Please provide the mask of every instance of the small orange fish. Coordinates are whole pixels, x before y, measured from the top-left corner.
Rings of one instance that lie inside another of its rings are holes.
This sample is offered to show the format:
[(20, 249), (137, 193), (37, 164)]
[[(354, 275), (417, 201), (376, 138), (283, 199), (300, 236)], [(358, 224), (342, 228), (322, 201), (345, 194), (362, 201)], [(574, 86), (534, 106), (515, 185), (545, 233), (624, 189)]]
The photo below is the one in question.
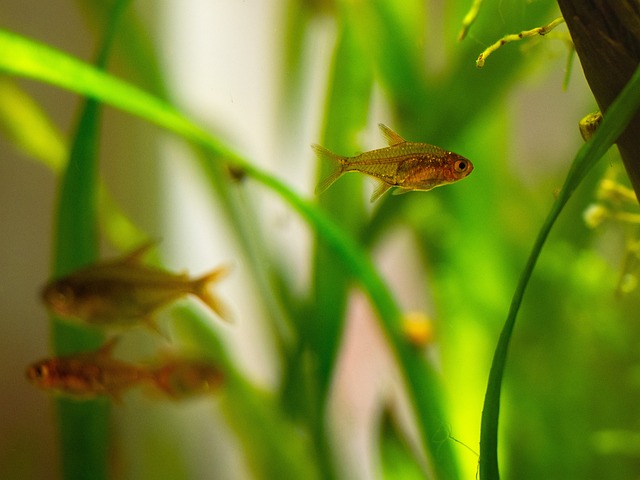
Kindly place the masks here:
[(198, 297), (223, 319), (227, 318), (226, 310), (218, 298), (210, 291), (211, 285), (227, 275), (229, 271), (229, 266), (222, 266), (199, 278), (193, 279), (184, 274), (176, 274), (145, 265), (141, 261), (142, 257), (152, 245), (148, 244), (119, 259), (97, 263), (76, 271), (65, 277), (53, 281), (46, 285), (42, 292), (42, 299), (50, 311), (65, 318), (79, 320), (91, 325), (106, 326), (128, 326), (140, 322), (145, 322), (155, 329), (155, 325), (151, 317), (156, 311), (179, 298), (190, 294)]
[(80, 400), (94, 398), (98, 396), (109, 396), (120, 402), (122, 393), (129, 388), (145, 384), (153, 387), (165, 396), (178, 400), (197, 395), (211, 393), (218, 390), (224, 379), (222, 371), (209, 361), (188, 358), (172, 357), (158, 365), (153, 366), (133, 364), (113, 359), (112, 352), (119, 339), (115, 337), (96, 351), (84, 352), (67, 356), (50, 358), (36, 362), (27, 368), (26, 377), (30, 382), (44, 390), (73, 397)]
[(429, 144), (408, 142), (384, 124), (378, 125), (388, 142), (388, 147), (366, 152), (354, 157), (340, 156), (319, 145), (311, 145), (318, 157), (332, 160), (338, 167), (333, 173), (319, 183), (316, 189), (316, 194), (322, 193), (344, 173), (355, 171), (369, 175), (381, 181), (380, 185), (375, 189), (371, 198), (371, 202), (376, 200), (392, 187), (399, 187), (393, 194), (399, 194), (411, 191), (427, 191), (439, 186), (453, 183), (469, 175), (473, 169), (472, 163), (467, 159), (459, 155)]
[(146, 382), (154, 383), (155, 379), (153, 373), (142, 367), (112, 359), (112, 352), (117, 342), (115, 338), (96, 351), (86, 352), (68, 356), (45, 359), (30, 365), (26, 372), (27, 380), (44, 390), (67, 395), (80, 399), (88, 399), (103, 395), (108, 395), (118, 401), (123, 391), (133, 386)]

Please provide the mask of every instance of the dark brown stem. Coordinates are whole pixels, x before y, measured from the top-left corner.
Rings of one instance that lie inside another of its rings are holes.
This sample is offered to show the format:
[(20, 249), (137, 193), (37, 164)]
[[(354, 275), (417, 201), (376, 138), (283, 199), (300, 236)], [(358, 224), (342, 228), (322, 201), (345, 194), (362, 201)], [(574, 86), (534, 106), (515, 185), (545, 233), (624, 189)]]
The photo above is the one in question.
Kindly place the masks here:
[[(607, 109), (628, 81), (640, 62), (640, 0), (557, 0), (568, 27), (587, 80), (598, 104), (605, 117)], [(636, 114), (625, 131), (618, 139), (617, 144), (627, 172), (638, 198), (640, 198), (640, 114)]]

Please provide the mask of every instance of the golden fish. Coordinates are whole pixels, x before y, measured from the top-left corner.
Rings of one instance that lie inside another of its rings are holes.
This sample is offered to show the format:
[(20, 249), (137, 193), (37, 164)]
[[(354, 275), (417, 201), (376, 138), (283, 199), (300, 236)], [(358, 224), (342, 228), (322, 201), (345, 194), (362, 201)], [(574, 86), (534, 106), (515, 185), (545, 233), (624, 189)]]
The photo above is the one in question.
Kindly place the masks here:
[(27, 378), (35, 385), (45, 390), (68, 395), (81, 399), (87, 399), (102, 395), (108, 395), (119, 401), (122, 391), (141, 383), (154, 381), (153, 373), (140, 366), (130, 364), (113, 359), (112, 352), (117, 342), (115, 337), (98, 350), (91, 352), (85, 352), (73, 355), (46, 359), (35, 363), (28, 367), (26, 374)]
[(217, 297), (210, 291), (211, 285), (226, 275), (229, 270), (229, 266), (222, 266), (199, 278), (193, 279), (184, 274), (175, 274), (142, 264), (141, 259), (152, 245), (148, 244), (119, 259), (97, 263), (76, 271), (65, 277), (53, 281), (44, 287), (42, 294), (42, 299), (50, 311), (65, 318), (79, 320), (92, 325), (106, 326), (121, 325), (127, 326), (139, 322), (145, 322), (155, 329), (151, 316), (154, 312), (179, 298), (189, 294), (197, 296), (217, 314), (224, 319), (226, 315), (225, 310)]
[(316, 189), (316, 194), (322, 193), (344, 173), (354, 171), (369, 175), (381, 181), (371, 197), (372, 203), (392, 187), (399, 187), (394, 193), (398, 194), (416, 190), (427, 191), (439, 186), (453, 183), (469, 175), (473, 169), (472, 163), (467, 159), (459, 155), (429, 144), (408, 142), (384, 124), (378, 125), (388, 142), (388, 147), (366, 152), (354, 157), (340, 156), (319, 145), (311, 145), (318, 157), (332, 160), (338, 167), (333, 173), (319, 183)]

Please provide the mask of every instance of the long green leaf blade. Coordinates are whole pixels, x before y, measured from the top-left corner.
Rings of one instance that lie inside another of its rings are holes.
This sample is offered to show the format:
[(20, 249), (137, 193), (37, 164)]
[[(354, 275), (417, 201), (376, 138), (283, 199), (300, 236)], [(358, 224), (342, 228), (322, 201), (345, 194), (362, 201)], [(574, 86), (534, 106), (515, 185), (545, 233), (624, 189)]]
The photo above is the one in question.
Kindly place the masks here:
[(580, 183), (595, 164), (613, 144), (623, 131), (640, 106), (640, 68), (638, 68), (630, 80), (606, 113), (603, 121), (592, 140), (585, 144), (579, 151), (575, 158), (562, 188), (537, 237), (526, 265), (522, 273), (511, 303), (510, 309), (496, 348), (490, 372), (481, 423), (480, 458), (480, 477), (484, 480), (499, 480), (499, 472), (497, 448), (498, 444), (498, 428), (501, 388), (509, 346), (517, 315), (527, 286), (539, 256), (553, 225), (572, 194)]
[[(98, 152), (101, 105), (95, 100), (88, 99), (81, 112), (67, 167), (62, 177), (55, 238), (53, 275), (57, 278), (98, 259), (98, 225), (97, 212), (98, 190)], [(80, 402), (61, 397), (57, 402), (60, 435), (63, 479), (107, 478), (109, 461), (108, 434), (109, 404), (103, 399)], [(69, 324), (54, 317), (52, 326), (55, 353), (59, 355), (94, 349), (101, 343), (103, 336), (100, 332)], [(120, 14), (130, 0), (120, 0), (114, 8), (96, 62), (98, 68), (104, 68), (113, 39)]]
[[(341, 263), (333, 261), (333, 253), (324, 242), (318, 242), (314, 253), (313, 303), (310, 315), (317, 315), (310, 323), (306, 315), (300, 327), (304, 334), (305, 342), (314, 357), (314, 375), (305, 375), (314, 379), (319, 398), (312, 422), (315, 435), (315, 443), (320, 455), (326, 459), (323, 463), (324, 477), (328, 479), (336, 477), (332, 467), (332, 457), (326, 430), (326, 422), (331, 386), (345, 325), (345, 308), (352, 281)], [(321, 143), (336, 151), (357, 151), (354, 140), (366, 125), (373, 79), (371, 70), (355, 35), (350, 15), (344, 14), (339, 17), (341, 24), (329, 77), (328, 91), (324, 115), (323, 138)], [(353, 181), (341, 183), (320, 196), (319, 202), (345, 231), (353, 232), (358, 230), (365, 218), (362, 201), (352, 201), (360, 198), (361, 182), (354, 188)], [(321, 178), (336, 167), (320, 158), (319, 170)]]

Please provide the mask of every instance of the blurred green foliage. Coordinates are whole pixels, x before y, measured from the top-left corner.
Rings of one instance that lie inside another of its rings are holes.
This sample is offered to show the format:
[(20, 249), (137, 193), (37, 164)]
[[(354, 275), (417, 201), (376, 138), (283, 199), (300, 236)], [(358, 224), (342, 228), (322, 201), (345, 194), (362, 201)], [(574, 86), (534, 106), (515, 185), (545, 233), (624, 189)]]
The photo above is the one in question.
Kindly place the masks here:
[[(383, 119), (407, 139), (437, 144), (472, 159), (476, 168), (468, 180), (432, 192), (382, 197), (371, 210), (367, 202), (370, 185), (355, 174), (342, 179), (319, 198), (308, 201), (287, 184), (287, 175), (269, 175), (167, 101), (165, 78), (143, 25), (130, 11), (122, 20), (115, 54), (126, 63), (133, 83), (144, 85), (142, 90), (43, 46), (2, 31), (1, 45), (12, 54), (0, 61), (2, 71), (48, 82), (125, 110), (182, 136), (193, 146), (193, 156), (223, 206), (229, 227), (249, 262), (275, 335), (283, 373), (277, 390), (269, 391), (252, 384), (235, 362), (220, 335), (199, 312), (187, 307), (175, 310), (177, 339), (222, 365), (228, 379), (218, 406), (239, 441), (251, 478), (341, 478), (345, 468), (336, 461), (335, 442), (327, 426), (332, 384), (345, 329), (347, 304), (355, 288), (367, 293), (397, 364), (412, 408), (413, 436), (397, 426), (387, 404), (381, 407), (374, 440), (380, 478), (471, 478), (476, 472), (481, 413), (493, 351), (526, 258), (553, 200), (552, 191), (561, 185), (563, 168), (547, 172), (544, 165), (568, 165), (572, 159), (561, 154), (538, 167), (533, 183), (520, 170), (522, 164), (512, 157), (515, 128), (509, 104), (519, 85), (559, 64), (546, 58), (544, 39), (525, 50), (515, 42), (492, 54), (483, 70), (475, 69), (477, 53), (505, 34), (540, 26), (558, 15), (554, 1), (486, 1), (463, 43), (455, 41), (470, 2), (288, 0), (283, 20), (282, 123), (308, 122), (299, 106), (310, 50), (304, 47), (314, 25), (328, 17), (335, 26), (335, 45), (329, 67), (321, 135), (316, 141), (344, 155), (374, 147), (360, 143), (362, 131), (380, 121), (371, 100), (379, 94), (394, 121)], [(503, 479), (629, 478), (640, 473), (639, 422), (634, 409), (638, 396), (638, 292), (614, 297), (620, 267), (602, 252), (599, 232), (587, 229), (582, 218), (605, 166), (598, 166), (574, 193), (545, 246), (524, 297), (503, 380), (488, 389), (502, 396), (499, 452)], [(310, 290), (300, 295), (261, 238), (270, 232), (254, 227), (256, 199), (242, 194), (256, 183), (234, 183), (228, 174), (229, 165), (268, 187), (306, 220), (315, 236)], [(405, 253), (425, 271), (420, 301), (430, 306), (436, 329), (435, 343), (419, 349), (402, 334), (402, 305), (392, 293), (400, 288), (381, 276), (372, 259), (380, 246), (397, 231), (407, 232), (416, 247)], [(60, 204), (60, 215), (80, 216), (98, 212), (105, 236), (123, 249), (138, 243), (142, 234), (124, 217), (98, 181), (90, 182), (93, 153), (99, 139), (96, 119), (79, 115), (79, 138), (89, 150), (75, 160), (90, 170), (66, 170), (81, 175), (76, 184), (93, 187), (87, 202)], [(59, 164), (60, 136), (43, 111), (10, 82), (0, 84), (1, 119), (15, 144), (50, 167)], [(181, 476), (184, 466), (172, 457), (152, 456), (137, 461), (156, 462), (151, 470)], [(90, 435), (97, 445), (108, 441), (106, 428), (91, 430), (62, 417), (63, 425), (80, 436)], [(81, 1), (94, 25), (109, 23), (104, 1)], [(85, 471), (106, 473), (103, 459), (86, 456)], [(80, 234), (71, 227), (57, 229), (62, 244)], [(63, 458), (77, 458), (73, 445), (63, 448)], [(100, 407), (92, 413), (106, 422), (106, 409)], [(606, 246), (622, 255), (625, 245)], [(318, 165), (318, 177), (324, 176), (326, 165)], [(581, 146), (576, 126), (575, 152)], [(526, 128), (539, 129), (533, 119)], [(619, 162), (612, 152), (609, 163)]]

